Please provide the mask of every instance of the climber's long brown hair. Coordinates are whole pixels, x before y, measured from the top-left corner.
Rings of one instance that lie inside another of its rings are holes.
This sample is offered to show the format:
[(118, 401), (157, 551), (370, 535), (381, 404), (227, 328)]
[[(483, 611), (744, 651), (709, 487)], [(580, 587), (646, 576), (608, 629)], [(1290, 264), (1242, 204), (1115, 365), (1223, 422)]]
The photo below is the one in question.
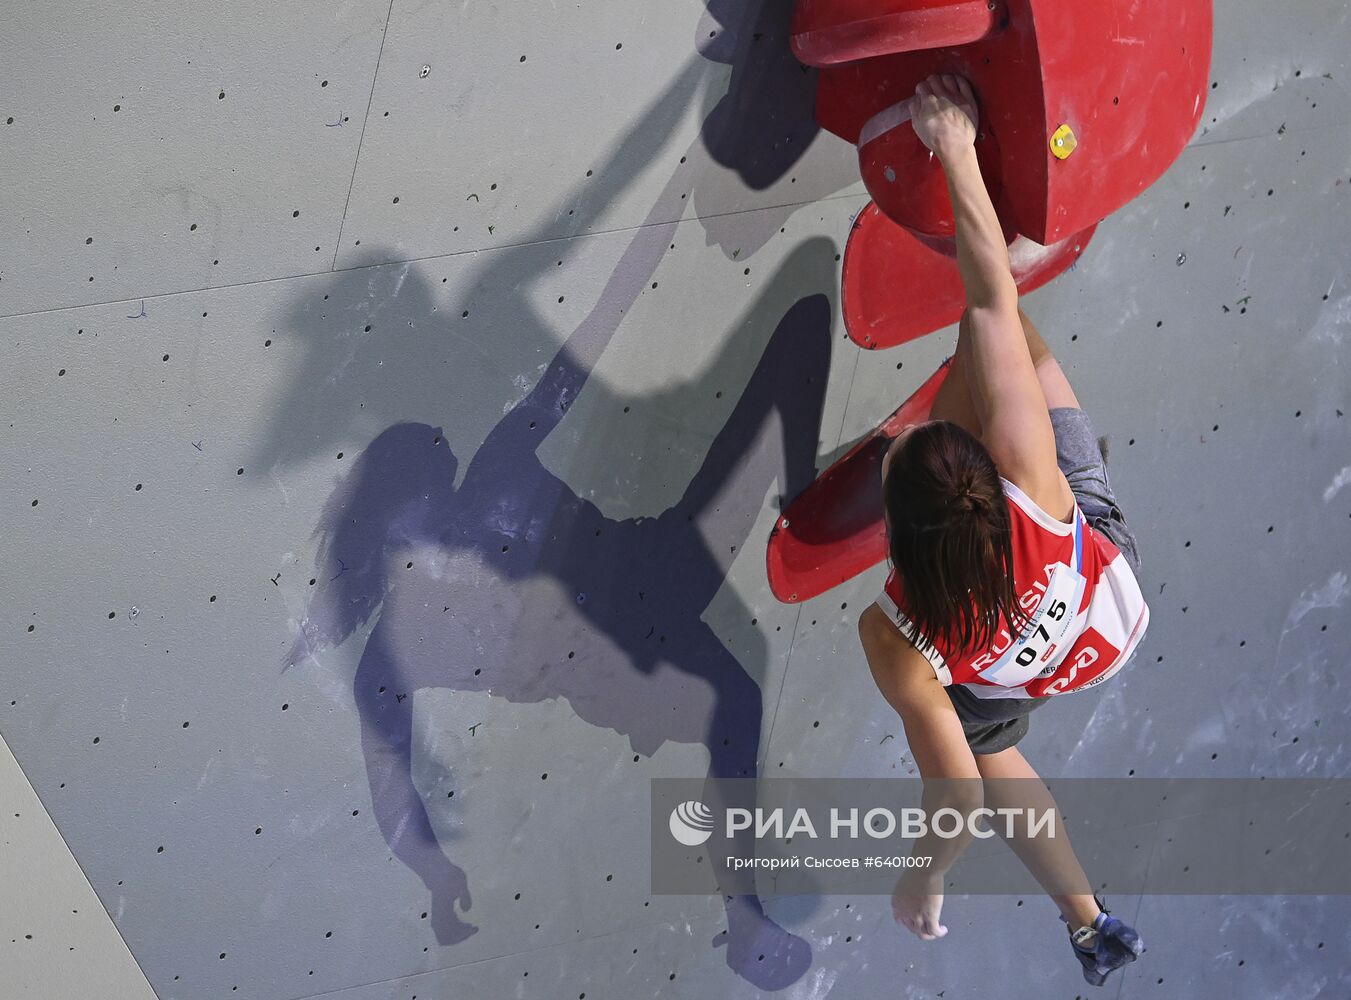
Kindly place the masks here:
[(1010, 515), (997, 468), (989, 452), (977, 438), (953, 422), (937, 421), (916, 427), (891, 458), (883, 488), (889, 528), (889, 554), (904, 592), (904, 612), (920, 634), (909, 638), (923, 651), (931, 650), (935, 639), (963, 650), (984, 650), (995, 644), (1002, 624), (1016, 637), (1027, 621), (1020, 609), (1014, 583)]

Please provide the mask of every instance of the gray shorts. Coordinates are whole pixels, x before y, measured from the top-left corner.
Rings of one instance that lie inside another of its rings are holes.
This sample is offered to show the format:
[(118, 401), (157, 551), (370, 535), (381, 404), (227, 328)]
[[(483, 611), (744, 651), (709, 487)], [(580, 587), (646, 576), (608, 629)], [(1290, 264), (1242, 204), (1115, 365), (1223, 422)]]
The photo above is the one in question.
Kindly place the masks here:
[[(1137, 543), (1111, 490), (1101, 445), (1088, 415), (1078, 408), (1057, 408), (1050, 411), (1057, 451), (1057, 463), (1068, 481), (1080, 509), (1093, 529), (1111, 540), (1121, 551), (1137, 577), (1141, 571)], [(945, 688), (961, 721), (968, 744), (975, 754), (993, 754), (1016, 745), (1029, 731), (1028, 714), (1048, 701), (1050, 697), (1030, 698), (982, 699), (970, 693), (964, 685), (954, 684)]]
[(1111, 540), (1123, 554), (1137, 577), (1140, 573), (1140, 561), (1135, 536), (1127, 524), (1111, 488), (1101, 444), (1089, 417), (1081, 408), (1057, 408), (1050, 411), (1057, 452), (1057, 464), (1068, 481), (1080, 509), (1093, 529)]

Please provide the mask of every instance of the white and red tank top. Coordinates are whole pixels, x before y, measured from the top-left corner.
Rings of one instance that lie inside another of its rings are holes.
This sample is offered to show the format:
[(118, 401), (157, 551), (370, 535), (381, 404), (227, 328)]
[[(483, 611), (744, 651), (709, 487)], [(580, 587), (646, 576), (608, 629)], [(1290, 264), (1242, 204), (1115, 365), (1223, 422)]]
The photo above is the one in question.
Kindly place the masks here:
[[(1127, 661), (1148, 627), (1149, 610), (1130, 565), (1109, 538), (1091, 529), (1075, 502), (1073, 524), (1059, 521), (1040, 508), (1018, 486), (1000, 477), (1010, 509), (1015, 589), (1028, 622), (1019, 636), (1011, 636), (1005, 624), (991, 648), (962, 650), (939, 641), (925, 654), (942, 685), (961, 684), (980, 698), (1021, 698), (1049, 696), (1092, 687), (1114, 675)], [(877, 602), (904, 635), (914, 640), (915, 627), (904, 612), (905, 602), (901, 584), (893, 567)]]

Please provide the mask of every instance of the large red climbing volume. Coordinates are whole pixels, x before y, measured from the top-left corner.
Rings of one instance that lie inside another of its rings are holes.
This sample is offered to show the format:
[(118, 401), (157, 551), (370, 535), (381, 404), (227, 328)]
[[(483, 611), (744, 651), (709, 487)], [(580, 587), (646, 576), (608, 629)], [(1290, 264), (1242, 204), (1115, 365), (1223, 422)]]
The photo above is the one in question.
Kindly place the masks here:
[(857, 575), (886, 558), (886, 540), (882, 517), (881, 460), (890, 442), (907, 424), (925, 421), (950, 365), (949, 359), (884, 422), (841, 457), (782, 512), (772, 532), (768, 549), (768, 577), (773, 594), (784, 603), (805, 601)]
[[(980, 108), (975, 150), (1009, 249), (1012, 273), (1023, 294), (1074, 266), (1101, 219), (1130, 201), (1167, 170), (1191, 138), (1201, 117), (1209, 69), (1212, 23), (1210, 0), (797, 0), (791, 44), (800, 61), (818, 68), (816, 118), (824, 128), (859, 148), (860, 174), (873, 201), (856, 218), (844, 253), (842, 309), (849, 337), (866, 350), (895, 346), (957, 322), (965, 302), (954, 258), (954, 219), (941, 169), (909, 125), (914, 87), (933, 74), (956, 74), (970, 81)], [(906, 423), (925, 419), (944, 374), (941, 368), (885, 422), (848, 452), (781, 513), (766, 552), (771, 589), (783, 601), (807, 601), (885, 558), (879, 463), (886, 444)]]

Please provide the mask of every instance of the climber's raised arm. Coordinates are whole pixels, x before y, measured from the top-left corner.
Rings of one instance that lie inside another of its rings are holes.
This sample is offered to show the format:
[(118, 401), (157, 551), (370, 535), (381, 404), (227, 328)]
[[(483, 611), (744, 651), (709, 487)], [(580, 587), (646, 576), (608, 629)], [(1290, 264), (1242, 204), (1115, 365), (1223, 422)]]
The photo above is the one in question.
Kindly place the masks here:
[(984, 183), (974, 147), (977, 113), (975, 98), (965, 78), (935, 75), (919, 85), (913, 99), (912, 122), (918, 137), (942, 162), (955, 219), (958, 268), (967, 294), (970, 339), (967, 372), (973, 403), (982, 427), (982, 439), (1003, 475), (1032, 495), (1058, 491), (1055, 443), (1049, 414), (1018, 315), (1018, 295), (1001, 226)]

